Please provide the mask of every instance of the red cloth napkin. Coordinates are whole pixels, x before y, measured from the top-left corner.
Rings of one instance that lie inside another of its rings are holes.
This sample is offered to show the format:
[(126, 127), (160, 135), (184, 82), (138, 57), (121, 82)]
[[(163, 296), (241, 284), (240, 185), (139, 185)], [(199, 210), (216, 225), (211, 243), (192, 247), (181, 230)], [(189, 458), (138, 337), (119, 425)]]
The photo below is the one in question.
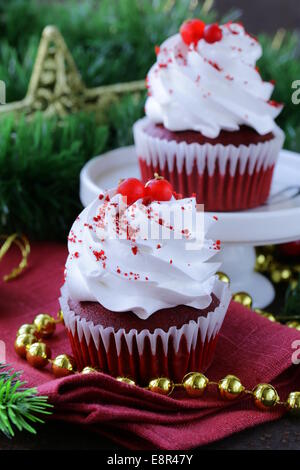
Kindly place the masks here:
[[(38, 386), (39, 392), (48, 395), (55, 408), (53, 418), (84, 425), (131, 449), (166, 449), (171, 450), (188, 449), (220, 439), (231, 434), (266, 421), (278, 419), (285, 411), (280, 407), (270, 412), (261, 412), (254, 408), (250, 396), (233, 403), (222, 401), (211, 388), (201, 399), (190, 399), (181, 391), (176, 393), (175, 398), (158, 396), (148, 391), (123, 384), (104, 374), (92, 375), (76, 375), (62, 379), (53, 379), (49, 369), (39, 371), (32, 368), (15, 354), (13, 346), (16, 331), (21, 324), (31, 322), (38, 312), (47, 312), (53, 314), (57, 312), (59, 291), (63, 278), (63, 270), (67, 252), (64, 245), (41, 243), (33, 245), (29, 268), (16, 280), (8, 284), (0, 283), (0, 339), (6, 343), (6, 361), (18, 370), (24, 370), (24, 377), (30, 386)], [(273, 382), (283, 400), (289, 392), (300, 389), (300, 369), (291, 362), (293, 340), (300, 339), (300, 332), (271, 322), (232, 301), (219, 338), (214, 362), (206, 375), (212, 380), (217, 380), (229, 373), (237, 375), (247, 388), (251, 388), (259, 382)], [(58, 325), (57, 332), (48, 342), (54, 355), (71, 352), (63, 325)], [(19, 255), (17, 251), (11, 250), (0, 264), (0, 275), (8, 272), (10, 268), (17, 264)]]

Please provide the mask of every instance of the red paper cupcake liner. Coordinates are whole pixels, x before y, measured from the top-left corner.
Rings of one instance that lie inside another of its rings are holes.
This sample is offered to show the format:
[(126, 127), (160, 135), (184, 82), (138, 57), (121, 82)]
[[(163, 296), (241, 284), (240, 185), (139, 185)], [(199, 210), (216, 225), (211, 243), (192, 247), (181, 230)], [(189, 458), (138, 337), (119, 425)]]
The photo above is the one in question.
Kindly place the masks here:
[(185, 374), (190, 371), (200, 371), (205, 372), (212, 362), (218, 337), (218, 334), (210, 340), (202, 343), (200, 338), (198, 338), (195, 349), (188, 351), (186, 343), (184, 341), (180, 344), (178, 352), (175, 352), (173, 345), (169, 344), (168, 355), (164, 354), (162, 347), (158, 347), (158, 350), (154, 356), (151, 352), (151, 347), (148, 341), (145, 345), (143, 354), (139, 355), (137, 362), (135, 353), (131, 354), (123, 344), (119, 355), (116, 349), (113, 336), (110, 341), (108, 352), (103, 351), (103, 345), (97, 350), (93, 342), (87, 343), (84, 336), (80, 341), (76, 330), (74, 335), (68, 331), (74, 357), (80, 371), (86, 366), (91, 366), (99, 369), (105, 373), (115, 376), (124, 376), (132, 378), (138, 383), (142, 385), (146, 384), (153, 378), (162, 376), (171, 378), (175, 381), (181, 381)]
[(204, 204), (205, 211), (233, 211), (249, 209), (263, 204), (267, 199), (270, 192), (273, 173), (284, 139), (284, 134), (278, 127), (274, 130), (274, 138), (255, 144), (235, 146), (233, 145), (188, 143), (171, 141), (151, 136), (144, 130), (149, 120), (145, 118), (136, 122), (134, 126), (134, 136), (141, 174), (144, 182), (148, 181), (156, 172), (170, 181), (176, 191), (184, 197), (189, 197), (195, 194), (198, 203)]
[(263, 169), (256, 171), (250, 175), (247, 171), (243, 174), (238, 173), (232, 177), (228, 169), (223, 176), (218, 169), (210, 176), (207, 170), (202, 174), (198, 174), (196, 164), (190, 176), (184, 172), (173, 171), (169, 171), (166, 165), (162, 168), (152, 163), (148, 165), (145, 160), (139, 157), (139, 163), (142, 179), (144, 183), (153, 178), (154, 173), (158, 173), (172, 183), (174, 189), (185, 198), (195, 194), (197, 202), (203, 204), (205, 211), (235, 211), (253, 208), (263, 204), (269, 196), (274, 168), (274, 165), (264, 170)]
[(211, 365), (219, 332), (229, 304), (230, 296), (228, 287), (223, 283), (216, 281), (215, 292), (220, 301), (219, 306), (205, 317), (199, 317), (197, 322), (191, 321), (180, 328), (172, 327), (166, 332), (158, 328), (152, 333), (146, 329), (139, 332), (132, 330), (126, 333), (124, 329), (116, 331), (112, 328), (104, 328), (100, 325), (94, 325), (92, 321), (87, 322), (69, 308), (68, 301), (68, 292), (66, 286), (63, 287), (60, 302), (73, 353), (75, 357), (79, 370), (87, 366), (98, 368), (102, 371), (113, 376), (128, 376), (141, 385), (147, 384), (151, 378), (165, 375), (175, 381), (181, 381), (184, 375), (190, 371), (204, 371)]

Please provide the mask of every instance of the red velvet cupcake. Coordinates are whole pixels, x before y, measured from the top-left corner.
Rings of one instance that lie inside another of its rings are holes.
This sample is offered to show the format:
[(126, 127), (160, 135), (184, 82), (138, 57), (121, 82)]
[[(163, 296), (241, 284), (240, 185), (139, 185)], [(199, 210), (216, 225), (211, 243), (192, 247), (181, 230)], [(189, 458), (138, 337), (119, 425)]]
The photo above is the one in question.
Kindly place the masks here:
[[(219, 245), (206, 239), (199, 242), (195, 222), (196, 212), (195, 199), (176, 200), (169, 191), (171, 186), (163, 179), (148, 185), (146, 189), (138, 182), (139, 189), (133, 188), (134, 196), (130, 205), (125, 204), (121, 195), (113, 191), (101, 196), (83, 211), (74, 223), (69, 236), (69, 255), (66, 265), (66, 280), (62, 290), (60, 302), (75, 358), (80, 369), (86, 366), (96, 367), (114, 376), (128, 376), (142, 384), (157, 376), (167, 376), (178, 382), (189, 370), (205, 371), (212, 360), (218, 334), (230, 300), (229, 286), (219, 281), (215, 273), (219, 265), (211, 259), (219, 249)], [(206, 232), (214, 219), (207, 219), (205, 225)], [(132, 187), (125, 182), (124, 186), (132, 191)], [(139, 188), (145, 191), (142, 196)]]
[(229, 211), (253, 208), (264, 203), (269, 195), (274, 168), (285, 136), (274, 121), (283, 107), (270, 99), (274, 87), (272, 83), (263, 81), (256, 66), (256, 61), (263, 52), (257, 40), (248, 34), (240, 24), (210, 25), (200, 28), (199, 20), (194, 20), (181, 28), (181, 33), (171, 37), (158, 49), (157, 60), (147, 76), (148, 96), (145, 108), (147, 117), (134, 124), (134, 136), (142, 177), (145, 182), (156, 172), (170, 180), (176, 191), (187, 197), (195, 193), (198, 203), (204, 203), (206, 211)]

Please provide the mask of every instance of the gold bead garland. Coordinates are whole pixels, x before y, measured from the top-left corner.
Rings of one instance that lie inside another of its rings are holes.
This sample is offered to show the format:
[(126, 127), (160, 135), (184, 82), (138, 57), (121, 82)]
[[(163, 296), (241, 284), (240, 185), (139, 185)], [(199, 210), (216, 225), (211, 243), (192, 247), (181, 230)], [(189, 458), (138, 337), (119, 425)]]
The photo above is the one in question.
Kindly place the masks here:
[(30, 245), (28, 240), (26, 236), (17, 234), (19, 233), (15, 233), (11, 235), (0, 235), (0, 239), (5, 240), (0, 249), (0, 261), (9, 250), (13, 244), (17, 245), (21, 252), (22, 258), (18, 266), (14, 268), (9, 274), (3, 276), (3, 281), (7, 282), (14, 279), (20, 275), (23, 270), (27, 267), (28, 261), (28, 257), (30, 253)]
[[(200, 372), (190, 372), (184, 376), (181, 383), (175, 383), (167, 377), (161, 377), (153, 378), (144, 389), (165, 396), (171, 395), (174, 390), (183, 389), (189, 397), (194, 398), (200, 397), (206, 392), (209, 387), (216, 387), (220, 397), (225, 400), (235, 400), (243, 396), (251, 395), (255, 406), (262, 411), (269, 410), (279, 405), (283, 406), (289, 411), (300, 416), (300, 391), (291, 392), (285, 402), (280, 401), (279, 395), (274, 387), (270, 384), (261, 383), (255, 386), (253, 390), (247, 390), (244, 386), (239, 378), (234, 375), (230, 374), (225, 377), (218, 382), (210, 381), (205, 375)], [(57, 355), (52, 361), (50, 348), (41, 339), (47, 338), (53, 334), (57, 323), (63, 323), (63, 314), (60, 309), (56, 319), (48, 314), (41, 314), (37, 315), (32, 324), (24, 324), (18, 329), (15, 344), (16, 353), (21, 357), (26, 359), (34, 368), (42, 368), (50, 363), (52, 372), (56, 378), (65, 377), (76, 373), (76, 365), (75, 360), (72, 356), (65, 354)], [(118, 376), (116, 380), (130, 386), (137, 386), (134, 380), (130, 377)], [(98, 369), (91, 366), (85, 366), (79, 374), (89, 374), (102, 372)]]
[(182, 385), (188, 395), (192, 397), (197, 397), (202, 396), (209, 382), (206, 376), (203, 374), (199, 372), (192, 372), (185, 375), (182, 382)]
[(232, 299), (237, 302), (242, 304), (242, 305), (251, 309), (253, 301), (251, 296), (248, 293), (244, 292), (238, 292), (234, 294), (233, 293)]
[(245, 390), (245, 388), (242, 384), (240, 380), (240, 379), (233, 375), (227, 375), (227, 376), (219, 381), (218, 386), (219, 392), (222, 398), (225, 398), (231, 400), (235, 399), (241, 395)]
[(299, 331), (300, 331), (300, 323), (296, 321), (290, 321), (286, 323), (286, 327), (287, 326), (290, 328), (294, 328)]
[[(251, 309), (253, 302), (252, 298), (249, 293), (243, 292), (237, 292), (232, 295), (232, 300), (239, 303), (244, 306)], [(281, 317), (276, 317), (271, 313), (258, 308), (254, 308), (253, 311), (262, 316), (266, 318), (272, 322), (277, 322), (281, 320), (287, 321)], [(294, 328), (300, 331), (300, 322), (294, 320), (292, 321), (288, 321), (285, 325), (291, 328)], [(230, 279), (225, 273), (221, 272), (216, 272), (220, 280), (229, 284), (230, 284)], [(262, 254), (258, 256), (263, 256)], [(300, 271), (300, 266), (299, 269)]]
[[(87, 374), (99, 372), (99, 370), (95, 368), (88, 366), (87, 366), (82, 369), (81, 374)], [(121, 377), (118, 377), (117, 380), (119, 379), (121, 380), (119, 381), (124, 381), (126, 380), (122, 380), (120, 379), (125, 379)]]
[(300, 392), (291, 392), (288, 397), (286, 401), (286, 405), (288, 410), (297, 416), (299, 416), (300, 418)]
[(56, 320), (48, 314), (42, 313), (36, 316), (34, 320), (33, 324), (36, 329), (38, 334), (42, 336), (43, 338), (47, 338), (51, 336), (54, 332), (56, 327)]
[(254, 399), (254, 402), (257, 407), (263, 410), (273, 407), (280, 402), (279, 396), (276, 390), (272, 385), (263, 383), (262, 384), (258, 384), (252, 391)]
[(268, 275), (274, 284), (289, 283), (292, 287), (297, 283), (296, 279), (300, 272), (300, 264), (293, 264), (290, 266), (284, 263), (282, 263), (280, 258), (277, 259), (275, 245), (271, 245), (267, 246), (260, 247), (256, 249), (256, 263), (255, 270), (261, 273)]
[[(120, 382), (125, 383), (129, 385), (135, 385), (135, 382), (131, 379), (129, 377), (125, 377), (119, 376), (115, 378), (117, 379), (116, 380)], [(91, 373), (98, 372), (99, 372), (98, 370), (88, 367), (87, 367), (83, 369), (81, 373), (90, 373), (86, 370), (89, 369)]]

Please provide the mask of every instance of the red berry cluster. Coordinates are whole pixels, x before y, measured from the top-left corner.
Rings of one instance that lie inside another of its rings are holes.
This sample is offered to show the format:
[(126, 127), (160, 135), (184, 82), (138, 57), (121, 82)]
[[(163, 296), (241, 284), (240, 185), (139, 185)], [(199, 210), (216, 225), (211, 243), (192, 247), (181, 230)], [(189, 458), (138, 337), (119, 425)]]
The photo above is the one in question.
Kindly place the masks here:
[(165, 179), (161, 177), (156, 174), (154, 179), (149, 180), (145, 185), (139, 180), (136, 178), (129, 178), (124, 180), (120, 182), (117, 188), (117, 194), (120, 194), (127, 198), (127, 204), (130, 205), (137, 201), (139, 199), (143, 199), (143, 204), (148, 204), (154, 201), (168, 201), (173, 197), (174, 191), (172, 185)]
[(180, 27), (180, 32), (183, 42), (188, 45), (193, 44), (197, 45), (197, 44), (200, 39), (204, 39), (206, 42), (211, 44), (220, 41), (222, 38), (222, 30), (217, 23), (211, 24), (206, 25), (202, 20), (196, 19), (186, 20)]

